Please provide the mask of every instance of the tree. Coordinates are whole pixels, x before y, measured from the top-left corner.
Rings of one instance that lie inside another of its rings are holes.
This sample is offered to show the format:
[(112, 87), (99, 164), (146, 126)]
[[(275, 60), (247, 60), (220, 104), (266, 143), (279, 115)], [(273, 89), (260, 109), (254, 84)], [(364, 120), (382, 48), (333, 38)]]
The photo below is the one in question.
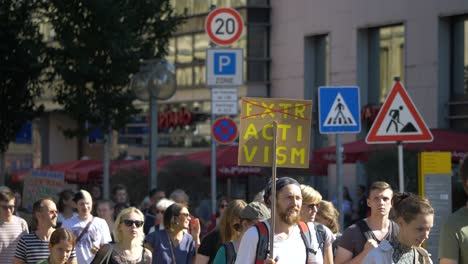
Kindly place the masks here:
[(37, 21), (34, 17), (36, 13), (38, 5), (37, 1), (33, 0), (0, 0), (0, 120), (0, 185), (5, 185), (5, 154), (8, 149), (9, 144), (15, 139), (15, 135), (20, 129), (22, 125), (38, 116), (43, 111), (43, 106), (35, 104), (34, 100), (41, 94), (42, 83), (41, 78), (43, 71), (46, 67), (47, 63), (45, 55), (46, 47), (39, 32)]
[[(178, 24), (182, 21), (180, 17), (176, 16), (168, 0), (149, 0), (139, 1), (117, 0), (101, 0), (97, 1), (79, 0), (64, 1), (60, 0), (49, 0), (50, 4), (47, 15), (55, 31), (55, 39), (57, 43), (50, 51), (52, 64), (56, 72), (64, 82), (57, 83), (55, 100), (64, 107), (64, 111), (73, 119), (77, 121), (78, 129), (69, 129), (64, 131), (67, 136), (85, 137), (90, 129), (99, 128), (106, 134), (113, 129), (117, 130), (121, 128), (128, 122), (130, 117), (140, 111), (133, 106), (134, 96), (129, 86), (132, 74), (137, 72), (143, 60), (162, 58), (166, 53), (166, 49), (169, 39), (175, 31)], [(86, 127), (84, 122), (88, 122), (95, 127)]]

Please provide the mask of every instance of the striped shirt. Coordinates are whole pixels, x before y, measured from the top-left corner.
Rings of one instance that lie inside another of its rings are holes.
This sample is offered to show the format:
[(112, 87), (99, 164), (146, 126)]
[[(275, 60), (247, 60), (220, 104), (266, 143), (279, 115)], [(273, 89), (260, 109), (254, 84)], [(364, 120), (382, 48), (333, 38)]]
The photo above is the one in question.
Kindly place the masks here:
[[(50, 253), (48, 246), (49, 242), (44, 240), (40, 239), (34, 231), (30, 233), (23, 235), (20, 239), (17, 246), (15, 254), (15, 258), (21, 259), (28, 264), (34, 264), (49, 257)], [(71, 254), (70, 259), (76, 258), (75, 250), (73, 250)]]
[(25, 220), (19, 217), (13, 215), (11, 221), (7, 222), (0, 221), (0, 263), (12, 263), (16, 248), (21, 235), (28, 233), (28, 226)]

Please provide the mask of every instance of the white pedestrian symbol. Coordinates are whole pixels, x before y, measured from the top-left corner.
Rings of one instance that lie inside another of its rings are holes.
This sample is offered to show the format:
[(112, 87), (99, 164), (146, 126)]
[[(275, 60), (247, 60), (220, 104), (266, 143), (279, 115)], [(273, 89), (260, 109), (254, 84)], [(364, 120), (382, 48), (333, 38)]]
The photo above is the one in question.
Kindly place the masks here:
[(342, 94), (338, 93), (335, 99), (325, 120), (324, 127), (343, 126), (357, 126), (356, 122), (345, 101), (341, 95)]

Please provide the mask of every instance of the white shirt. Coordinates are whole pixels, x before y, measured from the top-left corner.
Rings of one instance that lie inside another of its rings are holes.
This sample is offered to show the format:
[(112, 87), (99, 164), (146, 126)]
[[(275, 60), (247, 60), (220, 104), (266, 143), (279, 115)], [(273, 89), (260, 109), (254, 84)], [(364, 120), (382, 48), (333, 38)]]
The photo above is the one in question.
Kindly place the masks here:
[[(94, 254), (90, 251), (93, 245), (100, 247), (101, 245), (109, 243), (112, 240), (108, 226), (105, 220), (101, 218), (97, 217), (93, 217), (93, 221), (90, 226), (88, 230), (77, 243), (75, 248), (77, 257), (77, 262), (80, 264), (89, 264), (94, 259)], [(64, 221), (62, 226), (69, 229), (74, 233), (77, 238), (90, 220), (81, 221), (77, 215)]]
[[(273, 259), (278, 257), (277, 264), (294, 263), (305, 263), (306, 257), (306, 250), (304, 242), (301, 237), (298, 225), (295, 225), (292, 230), (288, 238), (284, 239), (277, 235), (274, 236), (274, 240)], [(246, 231), (243, 236), (241, 242), (237, 255), (236, 264), (255, 263), (256, 254), (258, 239), (258, 232), (255, 226), (253, 226)], [(323, 263), (323, 254), (320, 248), (319, 248), (314, 224), (309, 221), (308, 226), (311, 232), (312, 242), (312, 249), (318, 251), (312, 258), (307, 261), (311, 264), (319, 263)], [(324, 242), (324, 248), (326, 248), (332, 244), (332, 233), (327, 229), (326, 239)], [(268, 221), (264, 221), (267, 225), (268, 231), (270, 228)]]

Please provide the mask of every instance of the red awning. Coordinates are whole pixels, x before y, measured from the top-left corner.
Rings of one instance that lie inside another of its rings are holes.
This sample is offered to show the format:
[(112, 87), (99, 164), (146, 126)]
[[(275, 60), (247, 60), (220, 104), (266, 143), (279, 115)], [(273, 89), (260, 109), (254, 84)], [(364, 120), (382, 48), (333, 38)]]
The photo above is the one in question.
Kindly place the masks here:
[[(431, 142), (421, 143), (404, 143), (404, 149), (406, 150), (434, 152), (435, 151), (446, 151), (452, 153), (452, 160), (458, 161), (468, 154), (468, 133), (464, 133), (438, 129), (430, 129), (435, 139)], [(354, 163), (357, 161), (366, 161), (370, 152), (371, 153), (381, 150), (397, 149), (395, 144), (368, 144), (363, 140), (360, 140), (343, 144), (343, 150), (344, 154), (343, 161), (345, 163)], [(321, 164), (336, 163), (336, 146), (331, 146), (314, 151), (312, 162)]]

